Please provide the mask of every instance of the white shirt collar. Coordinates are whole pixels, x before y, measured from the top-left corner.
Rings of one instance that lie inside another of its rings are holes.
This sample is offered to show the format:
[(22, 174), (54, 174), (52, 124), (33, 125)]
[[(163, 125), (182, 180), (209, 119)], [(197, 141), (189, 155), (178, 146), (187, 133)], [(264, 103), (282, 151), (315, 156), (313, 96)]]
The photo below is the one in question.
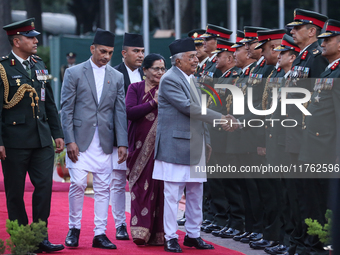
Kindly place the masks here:
[(104, 65), (100, 67), (99, 67), (92, 61), (92, 57), (91, 56), (90, 61), (91, 65), (93, 69), (100, 69), (101, 70), (106, 68), (106, 65)]
[(184, 76), (190, 85), (190, 80), (192, 76), (192, 75), (189, 76), (185, 73), (179, 68), (176, 66), (175, 66)]
[(131, 85), (133, 83), (140, 82), (141, 80), (141, 78), (138, 68), (132, 71), (124, 62), (124, 64), (127, 70)]
[(198, 64), (199, 68), (201, 68), (204, 64), (209, 58), (210, 57), (207, 57), (199, 63)]
[(329, 64), (325, 70), (330, 69), (328, 68), (332, 68), (331, 67), (335, 62), (340, 60), (340, 58), (337, 59), (333, 61), (333, 62)]
[(275, 66), (275, 69), (278, 69), (279, 67), (279, 63), (277, 62)]
[(284, 76), (284, 77), (286, 80), (291, 72), (291, 70), (289, 70)]
[(308, 45), (301, 51), (300, 51), (299, 55), (301, 55), (312, 43)]
[(251, 65), (254, 63), (251, 63), (242, 69), (242, 73), (245, 73), (246, 69)]
[(210, 61), (212, 61), (217, 54), (216, 52), (215, 54), (210, 57), (209, 60)]
[(263, 55), (257, 62), (257, 66), (258, 65), (263, 61), (264, 57)]

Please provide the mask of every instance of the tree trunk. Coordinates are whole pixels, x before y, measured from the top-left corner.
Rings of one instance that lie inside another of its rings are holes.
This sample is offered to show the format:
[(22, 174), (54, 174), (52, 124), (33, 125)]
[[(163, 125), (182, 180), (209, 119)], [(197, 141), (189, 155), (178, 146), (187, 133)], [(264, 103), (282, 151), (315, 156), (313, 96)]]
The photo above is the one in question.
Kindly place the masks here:
[[(11, 23), (11, 6), (10, 1), (6, 0), (0, 0), (0, 26), (1, 28), (6, 25)], [(1, 44), (0, 51), (0, 57), (6, 55), (10, 52), (11, 48), (10, 43), (9, 45), (7, 34), (5, 31), (6, 30), (1, 29), (0, 34), (0, 46)]]
[(252, 26), (261, 26), (262, 24), (262, 0), (252, 0)]
[(193, 0), (183, 0), (180, 2), (181, 16), (181, 32), (184, 33), (188, 32), (193, 29), (195, 28), (194, 25), (195, 19), (192, 17), (195, 17), (195, 13), (194, 2)]
[[(42, 20), (42, 13), (41, 0), (25, 0), (25, 7), (27, 11), (27, 18), (31, 18), (34, 17), (35, 19), (35, 28), (38, 32), (43, 33)], [(37, 37), (39, 41), (38, 45), (43, 45), (43, 36), (41, 35), (37, 36)]]

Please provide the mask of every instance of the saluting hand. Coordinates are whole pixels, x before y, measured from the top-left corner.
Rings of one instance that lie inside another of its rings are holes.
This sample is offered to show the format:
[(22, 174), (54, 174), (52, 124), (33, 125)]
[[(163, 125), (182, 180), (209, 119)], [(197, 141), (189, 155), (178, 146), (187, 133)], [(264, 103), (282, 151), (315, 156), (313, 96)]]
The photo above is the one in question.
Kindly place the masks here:
[(0, 158), (1, 160), (5, 160), (6, 156), (5, 147), (4, 146), (0, 146)]
[(69, 158), (70, 158), (73, 163), (76, 163), (78, 160), (79, 153), (79, 149), (76, 143), (72, 142), (73, 143), (68, 143), (67, 146), (67, 154)]
[(121, 146), (119, 147), (118, 148), (118, 164), (120, 164), (124, 162), (127, 158), (127, 147)]
[(61, 138), (57, 138), (56, 140), (55, 138), (55, 142), (56, 148), (55, 153), (61, 153), (64, 149), (64, 140)]

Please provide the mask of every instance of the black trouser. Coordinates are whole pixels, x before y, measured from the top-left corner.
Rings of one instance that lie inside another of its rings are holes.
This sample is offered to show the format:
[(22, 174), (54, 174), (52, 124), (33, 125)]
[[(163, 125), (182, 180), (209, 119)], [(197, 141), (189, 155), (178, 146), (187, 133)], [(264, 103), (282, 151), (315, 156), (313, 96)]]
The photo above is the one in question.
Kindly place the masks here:
[(28, 219), (23, 198), (24, 194), (26, 174), (28, 172), (31, 181), (34, 187), (34, 190), (32, 200), (33, 222), (38, 222), (39, 219), (46, 222), (50, 214), (51, 197), (52, 189), (52, 181), (54, 158), (54, 150), (52, 145), (43, 148), (29, 149), (19, 149), (5, 148), (6, 152), (6, 159), (2, 161), (5, 188), (7, 204), (8, 216), (10, 220), (18, 220), (18, 223), (24, 225), (28, 224)]

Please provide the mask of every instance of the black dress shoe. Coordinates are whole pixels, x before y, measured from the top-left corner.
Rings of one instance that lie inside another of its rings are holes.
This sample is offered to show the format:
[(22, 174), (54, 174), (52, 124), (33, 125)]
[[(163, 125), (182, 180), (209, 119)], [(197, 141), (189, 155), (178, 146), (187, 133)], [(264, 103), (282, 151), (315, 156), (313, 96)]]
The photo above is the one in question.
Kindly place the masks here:
[(38, 246), (39, 249), (38, 250), (36, 253), (46, 252), (48, 253), (56, 251), (59, 251), (64, 249), (64, 246), (61, 244), (51, 244), (49, 240), (48, 239), (44, 239)]
[(272, 247), (278, 245), (279, 243), (279, 241), (271, 241), (263, 239), (262, 239), (258, 241), (254, 241), (249, 244), (251, 248), (256, 249), (264, 249), (268, 247)]
[(164, 246), (164, 250), (168, 252), (181, 253), (182, 251), (182, 250), (179, 244), (178, 245), (178, 240), (176, 238), (172, 238), (174, 239), (171, 239), (167, 241), (165, 241)]
[(72, 228), (68, 230), (69, 231), (65, 240), (65, 245), (68, 247), (78, 247), (79, 243), (79, 241), (80, 229)]
[(243, 232), (245, 233), (241, 233), (239, 234), (234, 236), (233, 239), (235, 241), (239, 241), (243, 238), (246, 237), (252, 233), (250, 232)]
[(127, 232), (126, 226), (124, 225), (122, 225), (116, 228), (116, 240), (129, 240), (129, 236)]
[(101, 234), (103, 235), (98, 235), (93, 238), (93, 240), (92, 247), (96, 248), (109, 249), (117, 249), (116, 245), (115, 245), (109, 240), (105, 234)]
[(263, 237), (264, 236), (260, 233), (252, 232), (254, 233), (252, 233), (249, 235), (240, 239), (240, 242), (245, 243), (249, 243), (251, 241), (258, 241), (262, 239)]
[(184, 217), (178, 220), (177, 221), (178, 226), (184, 226), (186, 221), (186, 218)]
[(282, 245), (278, 245), (273, 247), (266, 247), (264, 250), (266, 253), (274, 255), (281, 254), (286, 254), (284, 253), (288, 252), (288, 247), (284, 245), (280, 244)]
[(184, 241), (183, 245), (190, 247), (195, 247), (197, 249), (214, 249), (214, 248), (211, 244), (207, 244), (206, 242), (201, 239), (201, 237), (195, 238), (190, 238), (186, 235), (184, 239)]
[(206, 233), (210, 233), (215, 230), (220, 230), (224, 227), (215, 224), (211, 224), (206, 226), (205, 226), (202, 231)]
[(225, 227), (220, 230), (215, 230), (211, 232), (211, 234), (217, 237), (219, 236), (221, 232), (227, 231), (229, 228), (230, 227)]
[(212, 221), (210, 220), (206, 220), (208, 219), (204, 220), (202, 223), (202, 226), (206, 226), (212, 223)]
[(227, 231), (221, 232), (219, 236), (222, 238), (232, 238), (237, 235), (242, 233), (242, 232), (236, 229), (230, 228)]

